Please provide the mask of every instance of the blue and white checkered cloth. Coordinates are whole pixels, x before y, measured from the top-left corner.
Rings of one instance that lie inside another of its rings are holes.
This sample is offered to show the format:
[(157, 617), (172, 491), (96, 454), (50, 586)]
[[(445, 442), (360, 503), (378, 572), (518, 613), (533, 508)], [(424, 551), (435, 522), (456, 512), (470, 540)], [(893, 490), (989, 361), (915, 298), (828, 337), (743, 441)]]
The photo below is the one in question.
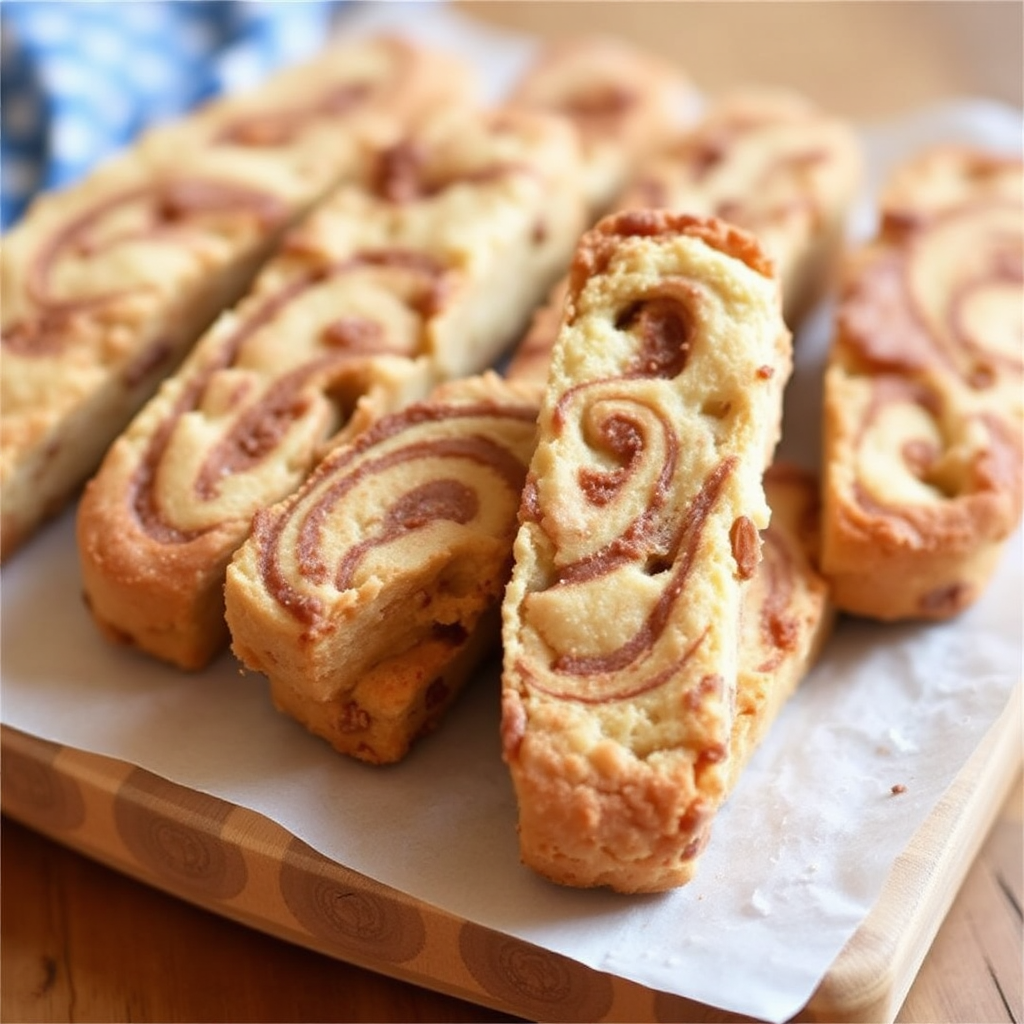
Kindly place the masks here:
[(5, 0), (0, 7), (0, 222), (5, 229), (16, 221), (35, 192), (68, 184), (83, 176), (100, 159), (126, 145), (145, 126), (178, 115), (209, 96), (254, 85), (275, 68), (313, 54), (325, 40), (335, 8), (344, 0), (279, 0), (91, 0)]

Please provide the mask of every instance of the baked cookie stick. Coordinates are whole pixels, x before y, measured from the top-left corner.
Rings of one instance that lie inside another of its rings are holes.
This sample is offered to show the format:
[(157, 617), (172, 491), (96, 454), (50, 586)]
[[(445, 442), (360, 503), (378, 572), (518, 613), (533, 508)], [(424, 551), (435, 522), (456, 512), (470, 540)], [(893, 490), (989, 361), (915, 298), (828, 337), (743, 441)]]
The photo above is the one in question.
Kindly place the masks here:
[(199, 668), (228, 644), (223, 602), (224, 572), (235, 549), (246, 539), (253, 513), (295, 491), (331, 443), (346, 441), (379, 417), (425, 395), (436, 382), (483, 370), (521, 329), (529, 311), (568, 261), (584, 220), (575, 178), (578, 145), (570, 127), (557, 117), (511, 110), (439, 115), (382, 153), (362, 181), (338, 188), (290, 237), (237, 309), (220, 317), (186, 362), (113, 445), (78, 508), (78, 537), (85, 593), (95, 620), (106, 635), (185, 668)]
[(98, 463), (108, 445), (219, 312), (240, 298), (288, 226), (333, 185), (364, 168), (368, 147), (398, 137), (407, 126), (439, 103), (457, 103), (470, 76), (454, 61), (389, 40), (372, 40), (334, 49), (309, 66), (283, 73), (249, 95), (218, 101), (177, 125), (155, 131), (75, 187), (39, 198), (4, 240), (0, 261), (2, 286), (0, 400), (1, 557), (7, 557), (49, 516), (60, 510)]
[(849, 255), (825, 381), (823, 566), (841, 610), (883, 620), (949, 618), (970, 605), (983, 592), (1006, 541), (1021, 520), (1024, 407), (1024, 209), (1021, 161), (961, 147), (943, 147), (923, 152), (898, 170), (881, 197), (881, 221), (877, 237)]
[(443, 386), (430, 399), (380, 420), (352, 442), (332, 450), (298, 494), (256, 515), (253, 533), (228, 568), (225, 596), (234, 652), (245, 665), (268, 676), (275, 705), (345, 754), (376, 764), (401, 760), (418, 737), (434, 727), (481, 659), (497, 648), (499, 603), (508, 576), (520, 494), (535, 441), (536, 404), (492, 373)]
[(515, 567), (503, 604), (503, 749), (518, 796), (521, 858), (538, 872), (563, 884), (656, 892), (688, 881), (741, 752), (733, 749), (742, 594), (760, 561), (760, 532), (769, 522), (762, 478), (779, 436), (783, 388), (791, 370), (791, 347), (771, 262), (753, 237), (720, 221), (658, 211), (630, 211), (604, 219), (582, 238), (570, 275), (564, 323), (555, 346), (514, 548)]

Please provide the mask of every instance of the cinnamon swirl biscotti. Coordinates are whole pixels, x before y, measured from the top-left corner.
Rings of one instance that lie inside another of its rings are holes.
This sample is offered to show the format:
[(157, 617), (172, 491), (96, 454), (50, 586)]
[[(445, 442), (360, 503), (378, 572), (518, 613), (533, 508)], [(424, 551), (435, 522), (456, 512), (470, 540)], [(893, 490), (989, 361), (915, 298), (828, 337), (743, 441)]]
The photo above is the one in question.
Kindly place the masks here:
[(224, 572), (233, 552), (247, 537), (253, 512), (294, 492), (330, 444), (353, 436), (377, 418), (421, 397), (437, 382), (481, 371), (514, 338), (526, 316), (567, 262), (583, 223), (583, 205), (575, 179), (578, 146), (571, 127), (550, 115), (510, 110), (441, 113), (380, 154), (360, 180), (340, 187), (291, 234), (238, 308), (221, 316), (188, 358), (110, 449), (78, 508), (78, 541), (86, 600), (105, 635), (185, 668), (198, 668), (228, 644), (223, 602)]
[(157, 130), (78, 185), (39, 198), (4, 239), (0, 261), (3, 297), (0, 330), (2, 350), (0, 420), (0, 556), (8, 556), (49, 516), (60, 509), (95, 468), (108, 445), (219, 312), (239, 299), (285, 229), (336, 183), (358, 173), (365, 165), (368, 147), (394, 138), (436, 105), (460, 103), (470, 75), (454, 60), (389, 40), (368, 40), (335, 49), (308, 66), (284, 73), (248, 95), (217, 102), (172, 127)]
[(825, 380), (823, 569), (831, 582), (837, 606), (851, 613), (881, 619), (945, 619), (968, 607), (984, 590), (1006, 541), (1021, 519), (1024, 411), (1024, 178), (1021, 161), (958, 145), (928, 149), (896, 170), (880, 198), (881, 216), (877, 236), (849, 255)]
[(275, 705), (345, 754), (376, 764), (401, 760), (418, 737), (434, 727), (482, 658), (497, 649), (499, 602), (508, 577), (520, 495), (535, 437), (536, 405), (529, 395), (491, 373), (441, 386), (429, 399), (386, 417), (326, 457), (297, 494), (256, 516), (253, 532), (228, 567), (225, 597), (233, 649), (243, 664), (268, 676)]
[(772, 262), (752, 236), (719, 220), (661, 211), (628, 211), (604, 219), (580, 241), (570, 274), (564, 322), (555, 345), (514, 548), (515, 565), (503, 605), (503, 750), (517, 794), (522, 860), (552, 880), (575, 886), (605, 885), (624, 891), (659, 891), (688, 881), (743, 750), (734, 749), (742, 596), (760, 561), (760, 533), (770, 518), (761, 480), (779, 436), (783, 387), (791, 367), (791, 348)]
[(716, 216), (752, 232), (778, 264), (787, 322), (794, 330), (806, 312), (820, 298), (835, 269), (843, 245), (846, 220), (861, 183), (864, 161), (853, 125), (823, 111), (798, 93), (767, 89), (746, 89), (715, 98), (697, 125), (647, 161), (615, 203), (615, 209), (655, 207)]

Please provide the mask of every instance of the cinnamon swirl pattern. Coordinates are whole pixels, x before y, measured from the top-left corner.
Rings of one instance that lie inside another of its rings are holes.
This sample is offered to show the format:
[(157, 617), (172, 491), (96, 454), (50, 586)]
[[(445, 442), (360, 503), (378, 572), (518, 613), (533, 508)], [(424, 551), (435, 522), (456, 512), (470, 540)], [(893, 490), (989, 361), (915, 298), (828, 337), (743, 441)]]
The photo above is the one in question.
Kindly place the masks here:
[(582, 183), (591, 219), (604, 213), (643, 159), (666, 143), (694, 118), (697, 107), (696, 91), (688, 77), (671, 65), (616, 38), (596, 36), (580, 36), (548, 44), (511, 93), (510, 103), (532, 109), (551, 111), (571, 121), (580, 136), (582, 155)]
[(519, 499), (535, 439), (536, 406), (514, 387), (489, 373), (443, 386), (427, 400), (380, 419), (351, 442), (333, 449), (297, 494), (256, 515), (252, 536), (239, 550), (227, 571), (226, 610), (234, 651), (244, 665), (269, 677), (274, 704), (342, 752), (375, 764), (402, 759), (416, 739), (435, 726), (472, 671), (498, 643), (497, 610), (508, 573)]
[(492, 361), (568, 260), (582, 224), (582, 204), (574, 179), (577, 146), (571, 127), (549, 115), (509, 111), (440, 114), (380, 154), (358, 181), (338, 188), (293, 232), (236, 309), (220, 317), (187, 359), (112, 446), (78, 507), (78, 540), (86, 599), (103, 634), (185, 668), (199, 668), (228, 644), (223, 601), (224, 571), (235, 549), (246, 539), (253, 513), (295, 491), (329, 445), (350, 438), (381, 416), (423, 396), (437, 382), (481, 370)]
[(0, 487), (3, 491), (1, 556), (7, 557), (48, 517), (63, 506), (98, 463), (109, 444), (220, 311), (238, 300), (285, 230), (333, 184), (355, 174), (365, 163), (367, 146), (384, 134), (394, 139), (412, 119), (441, 102), (455, 103), (468, 78), (458, 63), (387, 41), (366, 41), (269, 82), (248, 96), (218, 102), (171, 127), (157, 130), (76, 187), (39, 198), (5, 239), (0, 261), (4, 302), (0, 324), (2, 407), (0, 434)]
[(779, 436), (782, 390), (790, 372), (791, 348), (772, 262), (752, 236), (718, 220), (660, 211), (627, 211), (601, 220), (581, 241), (570, 273), (563, 325), (555, 345), (514, 548), (514, 569), (503, 604), (503, 750), (518, 795), (521, 856), (526, 864), (555, 881), (576, 886), (606, 885), (622, 891), (657, 891), (689, 880), (732, 773), (742, 594), (761, 561), (760, 532), (770, 519), (761, 479)]
[(754, 233), (779, 266), (787, 322), (794, 330), (803, 316), (821, 296), (832, 274), (842, 246), (846, 218), (861, 182), (864, 161), (853, 125), (822, 111), (798, 93), (760, 89), (729, 93), (713, 101), (700, 123), (646, 161), (614, 206), (618, 209), (637, 207), (668, 208), (718, 217)]
[(837, 605), (848, 612), (884, 620), (949, 618), (972, 604), (984, 590), (1006, 540), (1021, 520), (1024, 405), (1024, 212), (1021, 162), (958, 146), (928, 150), (897, 170), (882, 196), (878, 236), (850, 254), (825, 381), (823, 567), (832, 584)]

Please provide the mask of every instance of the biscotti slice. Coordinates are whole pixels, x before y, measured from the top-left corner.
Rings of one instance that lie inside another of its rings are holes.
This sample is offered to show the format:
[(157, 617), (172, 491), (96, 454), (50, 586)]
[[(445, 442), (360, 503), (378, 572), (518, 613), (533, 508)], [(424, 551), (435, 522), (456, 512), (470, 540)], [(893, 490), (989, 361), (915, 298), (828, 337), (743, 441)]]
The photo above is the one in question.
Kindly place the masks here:
[(820, 572), (820, 483), (816, 475), (793, 464), (775, 461), (764, 474), (765, 493), (772, 514), (768, 529), (762, 532), (762, 559), (743, 594), (735, 716), (731, 741), (727, 793), (733, 789), (743, 769), (784, 706), (817, 660), (830, 635), (836, 618), (828, 584)]
[(568, 260), (582, 224), (582, 204), (573, 178), (577, 144), (571, 129), (557, 118), (517, 110), (440, 116), (382, 152), (363, 180), (341, 187), (293, 232), (238, 308), (220, 317), (184, 364), (111, 447), (78, 508), (78, 540), (85, 597), (104, 635), (185, 668), (198, 668), (228, 645), (222, 590), (226, 565), (248, 533), (253, 513), (295, 491), (329, 444), (352, 436), (379, 417), (425, 395), (437, 381), (481, 370), (515, 336), (530, 310)]
[(669, 62), (621, 40), (606, 36), (582, 35), (547, 44), (513, 89), (509, 102), (529, 108), (552, 111), (569, 119), (580, 135), (583, 161), (581, 180), (592, 219), (606, 212), (611, 201), (623, 188), (641, 161), (666, 143), (693, 119), (699, 104), (690, 77)]
[(847, 612), (884, 620), (949, 618), (972, 604), (985, 589), (1006, 541), (1021, 520), (1024, 411), (1024, 288), (1022, 284), (1024, 217), (1022, 162), (975, 149), (945, 146), (925, 151), (898, 169), (881, 197), (881, 220), (876, 237), (850, 253), (825, 377), (823, 570), (831, 581), (837, 605)]
[(298, 494), (256, 516), (253, 534), (237, 553), (227, 572), (226, 611), (234, 651), (244, 665), (268, 676), (275, 705), (343, 753), (375, 764), (402, 759), (418, 736), (433, 728), (476, 666), (498, 646), (498, 608), (508, 576), (520, 494), (535, 440), (536, 403), (491, 372), (443, 386), (426, 401), (384, 418), (348, 444), (336, 448), (321, 463)]
[[(38, 199), (4, 240), (0, 260), (3, 300), (0, 324), (2, 352), (0, 418), (0, 557), (6, 557), (66, 502), (96, 467), (105, 449), (221, 310), (237, 302), (288, 226), (336, 183), (363, 170), (370, 144), (399, 136), (410, 122), (438, 104), (457, 102), (469, 75), (450, 59), (385, 41), (366, 41), (343, 48), (244, 97), (218, 102), (170, 128), (157, 130), (78, 185)], [(288, 130), (255, 132), (257, 111), (265, 125), (287, 125)]]
[(820, 299), (834, 271), (843, 245), (847, 217), (862, 181), (863, 158), (854, 126), (825, 112), (797, 93), (767, 89), (746, 89), (715, 98), (698, 124), (647, 162), (615, 202), (615, 209), (655, 207), (716, 216), (754, 233), (779, 266), (787, 323), (795, 330), (805, 313)]
[(760, 532), (770, 520), (761, 479), (779, 436), (783, 389), (791, 368), (791, 344), (772, 263), (752, 236), (715, 219), (658, 211), (628, 211), (604, 219), (582, 238), (571, 270), (562, 329), (554, 349), (514, 550), (515, 567), (503, 604), (503, 749), (518, 798), (521, 859), (541, 874), (564, 884), (656, 892), (689, 880), (732, 773), (742, 594), (760, 563)]

